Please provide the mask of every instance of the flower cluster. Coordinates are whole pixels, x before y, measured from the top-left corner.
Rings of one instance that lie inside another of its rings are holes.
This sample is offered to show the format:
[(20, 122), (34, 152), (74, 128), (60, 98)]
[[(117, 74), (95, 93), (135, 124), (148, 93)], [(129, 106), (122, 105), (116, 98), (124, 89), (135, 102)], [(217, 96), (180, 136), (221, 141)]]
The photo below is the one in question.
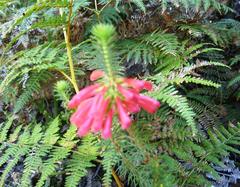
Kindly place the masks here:
[[(111, 128), (114, 115), (117, 114), (119, 121), (121, 125), (122, 129), (126, 129), (130, 126), (132, 122), (130, 116), (130, 114), (139, 112), (142, 107), (145, 110), (149, 113), (154, 113), (160, 106), (159, 102), (147, 96), (140, 94), (141, 91), (145, 89), (149, 91), (152, 90), (152, 85), (150, 82), (146, 81), (129, 78), (118, 78), (114, 83), (114, 85), (107, 85), (102, 82), (96, 83), (92, 85), (85, 87), (72, 98), (68, 105), (69, 109), (76, 109), (76, 112), (70, 117), (70, 122), (78, 127), (78, 136), (84, 136), (90, 132), (95, 132), (93, 133), (101, 132), (101, 134), (104, 139), (111, 138), (112, 134)], [(104, 75), (103, 71), (95, 70), (91, 75), (89, 79), (93, 81), (103, 77)]]

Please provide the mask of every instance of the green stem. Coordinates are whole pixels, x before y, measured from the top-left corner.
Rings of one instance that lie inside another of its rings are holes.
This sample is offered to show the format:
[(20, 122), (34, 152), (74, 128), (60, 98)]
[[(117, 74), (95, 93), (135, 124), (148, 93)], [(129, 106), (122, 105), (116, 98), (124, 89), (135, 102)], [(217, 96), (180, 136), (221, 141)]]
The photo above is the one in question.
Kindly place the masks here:
[(118, 187), (124, 187), (120, 179), (119, 178), (119, 177), (114, 170), (113, 168), (112, 171), (112, 175)]
[(109, 52), (107, 44), (104, 42), (102, 42), (102, 46), (104, 59), (104, 62), (106, 66), (109, 80), (110, 81), (110, 85), (114, 85), (114, 77), (111, 65), (109, 58)]
[[(71, 83), (72, 83), (75, 90), (77, 93), (79, 90), (77, 84), (74, 68), (72, 56), (72, 52), (70, 40), (71, 34), (70, 30), (71, 28), (71, 20), (72, 12), (73, 0), (70, 0), (69, 4), (69, 8), (68, 23), (67, 28), (64, 27), (63, 31), (66, 45), (67, 51), (68, 60), (70, 71), (71, 79)], [(61, 16), (63, 16), (63, 10), (61, 7), (59, 11)]]
[(94, 0), (95, 7), (95, 11), (98, 12), (97, 0)]

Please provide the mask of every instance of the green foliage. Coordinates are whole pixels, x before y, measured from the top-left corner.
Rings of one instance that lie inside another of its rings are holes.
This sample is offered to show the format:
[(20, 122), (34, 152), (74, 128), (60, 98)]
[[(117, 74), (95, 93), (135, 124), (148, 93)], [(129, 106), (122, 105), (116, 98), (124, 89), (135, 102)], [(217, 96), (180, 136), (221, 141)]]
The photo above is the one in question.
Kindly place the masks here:
[[(130, 2), (134, 4), (144, 12), (146, 12), (146, 8), (143, 0), (130, 0)], [(120, 4), (124, 4), (124, 2), (121, 2), (124, 0), (116, 0), (116, 4), (115, 7), (117, 7), (117, 9)]]
[(240, 81), (240, 75), (238, 75), (230, 81), (228, 85), (228, 86), (232, 86)]
[(81, 145), (77, 148), (77, 152), (74, 152), (71, 159), (68, 162), (66, 171), (68, 172), (68, 175), (66, 179), (66, 183), (65, 185), (69, 187), (73, 187), (78, 185), (79, 181), (80, 178), (85, 176), (87, 173), (86, 167), (87, 168), (89, 168), (94, 166), (95, 165), (90, 162), (96, 160), (97, 156), (99, 155), (98, 150), (98, 146), (96, 146), (96, 138), (91, 136), (84, 138)]
[(193, 36), (194, 37), (201, 38), (205, 35), (206, 35), (216, 44), (222, 46), (220, 47), (224, 47), (227, 45), (225, 44), (230, 44), (240, 37), (238, 31), (240, 27), (240, 22), (233, 19), (223, 19), (217, 22), (202, 24), (183, 24), (179, 26), (179, 29), (183, 30), (187, 30), (189, 34)]
[[(205, 9), (203, 10), (206, 11), (211, 7), (212, 7), (217, 10), (221, 12), (221, 11), (226, 12), (232, 9), (230, 9), (230, 8), (216, 0), (197, 0), (193, 1), (185, 0), (177, 0), (179, 1), (174, 1), (173, 4), (174, 6), (179, 7), (179, 6), (183, 7), (187, 10), (192, 8), (196, 10), (197, 12), (201, 9)], [(163, 10), (161, 11), (165, 11), (167, 9), (168, 3), (171, 1), (167, 0), (161, 0), (162, 8)]]
[(116, 55), (114, 51), (113, 52), (114, 46), (115, 29), (112, 25), (104, 24), (100, 24), (95, 26), (92, 30), (93, 38), (93, 44), (95, 47), (95, 59), (91, 64), (91, 66), (95, 67), (97, 69), (101, 69), (112, 79), (114, 75), (118, 75), (121, 71), (121, 66), (119, 66), (119, 63)]
[(54, 90), (54, 94), (57, 99), (64, 102), (65, 104), (69, 101), (71, 88), (70, 87), (69, 83), (67, 81), (61, 80), (62, 81), (58, 81), (55, 85)]
[[(43, 124), (36, 124), (22, 130), (21, 128), (16, 128), (13, 132), (9, 131), (10, 125), (12, 124), (13, 118), (11, 117), (7, 123), (1, 127), (1, 145), (6, 145), (1, 151), (1, 156), (0, 167), (6, 164), (4, 171), (1, 176), (0, 182), (0, 186), (3, 186), (4, 182), (7, 178), (8, 173), (16, 166), (20, 159), (24, 159), (24, 170), (22, 171), (21, 186), (28, 186), (32, 185), (31, 176), (34, 171), (42, 175), (37, 182), (36, 186), (44, 186), (45, 182), (53, 176), (58, 175), (57, 170), (60, 163), (67, 159), (67, 164), (65, 165), (68, 175), (65, 186), (77, 186), (79, 180), (86, 175), (87, 171), (86, 169), (91, 167), (94, 165), (90, 162), (98, 157), (98, 146), (95, 137), (86, 137), (76, 151), (72, 150), (76, 145), (78, 141), (75, 140), (76, 129), (72, 127), (61, 137), (60, 130), (60, 119), (56, 118), (45, 127)], [(13, 159), (10, 163), (9, 159)]]
[(19, 96), (16, 101), (14, 108), (14, 113), (16, 113), (20, 111), (32, 98), (33, 95), (39, 92), (41, 88), (40, 83), (44, 81), (45, 79), (45, 81), (49, 78), (49, 74), (47, 72), (43, 71), (38, 74), (34, 76), (35, 75), (31, 76), (31, 77), (26, 84), (25, 86), (24, 84), (25, 89), (23, 91)]
[(239, 63), (240, 61), (240, 55), (236, 55), (235, 57), (231, 59), (230, 64), (232, 66)]
[(23, 15), (17, 19), (13, 25), (12, 24), (12, 28), (19, 24), (20, 23), (25, 19), (29, 17), (34, 13), (41, 11), (45, 9), (54, 8), (63, 8), (68, 6), (68, 2), (65, 0), (57, 0), (55, 1), (50, 2), (48, 1), (39, 1), (31, 6), (29, 7), (28, 8), (24, 15)]
[[(163, 186), (210, 186), (223, 176), (215, 167), (224, 167), (223, 158), (230, 155), (236, 157), (239, 153), (239, 107), (237, 101), (240, 97), (239, 50), (240, 39), (239, 35), (240, 23), (230, 13), (227, 19), (223, 18), (223, 14), (233, 10), (222, 1), (212, 0), (168, 0), (154, 1), (132, 0), (126, 2), (121, 0), (113, 1), (106, 0), (96, 1), (76, 1), (64, 0), (12, 1), (1, 0), (0, 5), (0, 70), (0, 186), (7, 186), (13, 172), (19, 164), (24, 166), (18, 181), (18, 186), (52, 186), (60, 177), (62, 186), (71, 187), (78, 186), (92, 168), (101, 167), (98, 178), (104, 186), (111, 186), (116, 178), (112, 176), (115, 172), (126, 186), (156, 187)], [(132, 76), (153, 81), (153, 92), (143, 93), (161, 101), (161, 108), (153, 116), (143, 112), (132, 115), (133, 123), (130, 129), (124, 131), (114, 122), (112, 130), (113, 138), (105, 141), (99, 138), (98, 134), (92, 134), (83, 138), (76, 137), (76, 127), (68, 125), (71, 113), (66, 106), (73, 94), (72, 81), (68, 61), (71, 56), (79, 88), (89, 84), (88, 70), (101, 69), (111, 78), (128, 73)], [(234, 160), (237, 166), (238, 161)]]
[(153, 93), (154, 96), (161, 101), (168, 104), (168, 105), (176, 110), (176, 111), (180, 113), (180, 114), (192, 128), (192, 132), (195, 136), (197, 130), (196, 129), (195, 125), (194, 118), (196, 114), (194, 113), (192, 108), (190, 107), (186, 98), (178, 94), (178, 92), (174, 87), (170, 86), (169, 87), (161, 88)]
[(104, 186), (111, 186), (112, 180), (112, 171), (115, 165), (119, 162), (119, 158), (120, 158), (113, 145), (112, 145), (110, 141), (106, 141), (106, 148), (103, 153), (102, 156), (103, 156), (103, 160), (102, 162), (103, 168), (105, 172), (103, 178), (103, 182)]
[(51, 70), (58, 69), (58, 68), (62, 70), (64, 69), (64, 60), (57, 60), (58, 56), (60, 52), (60, 48), (51, 48), (51, 44), (44, 44), (34, 48), (24, 51), (19, 52), (12, 60), (10, 63), (14, 61), (17, 57), (17, 63), (13, 63), (9, 68), (10, 71), (6, 77), (5, 77), (0, 86), (0, 91), (3, 91), (4, 88), (8, 86), (14, 81), (18, 78), (24, 75), (29, 73), (36, 72), (38, 73), (45, 70)]
[(141, 37), (134, 40), (125, 40), (121, 41), (119, 49), (123, 51), (122, 53), (126, 53), (126, 58), (128, 61), (132, 60), (136, 63), (140, 63), (142, 62), (146, 64), (146, 63), (155, 64), (165, 57), (163, 56), (170, 55), (175, 56), (177, 55), (177, 51), (179, 48), (179, 43), (176, 36), (173, 34), (169, 34), (165, 32), (161, 31), (158, 31)]
[(132, 127), (128, 132), (130, 136), (122, 135), (118, 138), (118, 142), (113, 145), (117, 146), (117, 149), (116, 147), (118, 153), (121, 157), (117, 170), (120, 176), (124, 178), (128, 177), (127, 178), (127, 182), (129, 185), (134, 184), (132, 185), (137, 184), (140, 186), (152, 186), (153, 182), (152, 181), (152, 177), (151, 175), (152, 173), (150, 165), (148, 164), (148, 160), (151, 159), (152, 154), (156, 147), (150, 143), (149, 138), (151, 134), (151, 131), (147, 130), (145, 127), (144, 131), (140, 126), (140, 125), (136, 124), (136, 127)]
[[(199, 185), (205, 185), (210, 186), (210, 184), (205, 177), (205, 173), (210, 173), (215, 179), (220, 177), (214, 169), (213, 165), (208, 163), (212, 163), (219, 166), (224, 166), (224, 164), (221, 160), (223, 156), (227, 156), (230, 150), (239, 154), (239, 150), (235, 149), (234, 146), (239, 144), (238, 140), (239, 138), (239, 126), (231, 126), (231, 125), (226, 128), (222, 126), (218, 129), (210, 130), (208, 132), (209, 140), (204, 136), (200, 137), (197, 141), (177, 139), (174, 141), (171, 140), (172, 135), (170, 134), (166, 137), (162, 137), (160, 141), (162, 142), (163, 148), (172, 151), (172, 155), (165, 155), (160, 156), (162, 168), (161, 169), (160, 182), (162, 179), (167, 186), (171, 186), (177, 183), (184, 187), (186, 184)], [(198, 178), (194, 177), (198, 176)], [(168, 179), (168, 181), (165, 180)]]

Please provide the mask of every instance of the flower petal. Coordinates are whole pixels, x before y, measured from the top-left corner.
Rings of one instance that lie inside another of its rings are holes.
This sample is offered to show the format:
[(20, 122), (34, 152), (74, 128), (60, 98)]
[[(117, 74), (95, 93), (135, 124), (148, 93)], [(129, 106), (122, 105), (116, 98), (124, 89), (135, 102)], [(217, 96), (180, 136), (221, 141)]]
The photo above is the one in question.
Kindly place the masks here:
[(90, 80), (93, 81), (97, 80), (103, 77), (105, 74), (102, 70), (95, 70), (91, 73), (90, 78)]
[(138, 102), (130, 101), (123, 101), (123, 103), (125, 107), (125, 109), (131, 113), (136, 113), (140, 111), (141, 109), (137, 103)]
[(79, 92), (72, 98), (68, 104), (68, 108), (71, 109), (77, 108), (78, 105), (83, 101), (95, 95), (95, 90), (100, 86), (97, 84), (93, 85), (87, 87), (83, 89)]
[(78, 127), (80, 127), (85, 120), (89, 111), (91, 107), (92, 99), (88, 99), (88, 100), (82, 102), (80, 106), (79, 104), (77, 111), (71, 116), (70, 120), (71, 124), (73, 124), (77, 126)]
[(96, 115), (97, 109), (99, 109), (95, 106), (97, 106), (100, 101), (101, 103), (101, 98), (102, 96), (103, 98), (102, 93), (97, 93), (99, 94), (95, 95), (93, 99), (91, 100), (93, 100), (91, 104), (91, 108), (88, 115), (90, 117), (94, 115)]
[(104, 126), (102, 132), (102, 137), (105, 139), (111, 138), (112, 136), (112, 131), (111, 131), (113, 116), (113, 110), (111, 109), (108, 113), (106, 120), (104, 124)]
[(158, 108), (160, 107), (160, 103), (157, 101), (147, 96), (146, 96), (139, 94), (137, 97), (138, 103), (141, 107), (149, 113), (155, 113)]
[(124, 82), (129, 86), (135, 89), (135, 90), (139, 92), (140, 91), (144, 89), (147, 89), (145, 90), (151, 91), (153, 87), (151, 82), (143, 80), (134, 79), (130, 78), (126, 78), (122, 81)]
[(134, 88), (137, 92), (141, 91), (144, 87), (144, 82), (140, 80), (129, 78), (125, 78), (124, 81), (128, 86)]
[(77, 132), (80, 137), (85, 136), (88, 132), (89, 134), (90, 128), (91, 130), (91, 125), (93, 118), (87, 118), (87, 120), (85, 120), (83, 124), (79, 127), (78, 132)]
[(123, 129), (127, 129), (131, 124), (131, 120), (129, 116), (125, 110), (121, 101), (118, 97), (116, 100), (116, 102), (117, 108), (119, 120), (120, 120), (120, 123)]
[(94, 117), (94, 119), (93, 123), (92, 128), (91, 128), (93, 132), (97, 132), (101, 130), (103, 125), (103, 122), (105, 118), (105, 114), (108, 108), (109, 102), (108, 98), (107, 100), (104, 100), (104, 97), (101, 102), (100, 104), (99, 102), (99, 106), (95, 106), (97, 109), (97, 111)]
[(149, 90), (147, 91), (152, 91), (153, 90), (153, 86), (151, 82), (147, 81), (144, 81), (144, 89)]
[(126, 89), (119, 85), (117, 86), (119, 87), (117, 87), (119, 91), (126, 99), (127, 100), (132, 100), (134, 97), (134, 93), (133, 93), (130, 91)]

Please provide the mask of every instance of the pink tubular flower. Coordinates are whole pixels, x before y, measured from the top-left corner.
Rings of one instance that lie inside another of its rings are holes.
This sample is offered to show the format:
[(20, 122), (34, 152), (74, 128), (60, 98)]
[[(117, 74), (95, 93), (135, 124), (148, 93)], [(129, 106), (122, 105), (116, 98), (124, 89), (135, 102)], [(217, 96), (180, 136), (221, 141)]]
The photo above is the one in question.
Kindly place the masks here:
[(128, 114), (125, 108), (124, 108), (122, 103), (118, 97), (116, 100), (117, 109), (120, 122), (120, 123), (122, 127), (122, 129), (127, 129), (131, 124), (131, 119)]
[(112, 126), (113, 115), (114, 113), (112, 109), (111, 109), (108, 114), (104, 125), (103, 128), (102, 133), (102, 137), (105, 139), (111, 138), (112, 136), (111, 128)]
[(70, 122), (78, 127), (80, 127), (83, 121), (84, 121), (89, 109), (90, 109), (91, 105), (91, 100), (87, 100), (85, 101), (80, 105), (78, 107), (77, 111), (71, 116), (70, 121)]
[(97, 88), (100, 86), (96, 84), (94, 85), (93, 85), (86, 87), (76, 94), (71, 100), (68, 104), (68, 108), (70, 109), (74, 109), (75, 108), (79, 105), (80, 105), (81, 102), (93, 96), (95, 91), (96, 91), (96, 87)]
[(119, 78), (115, 80), (108, 85), (104, 82), (99, 79), (104, 77), (105, 73), (99, 70), (94, 70), (89, 79), (92, 81), (98, 80), (99, 83), (94, 84), (86, 87), (76, 94), (71, 100), (68, 104), (68, 109), (76, 109), (76, 112), (71, 116), (70, 121), (73, 124), (78, 128), (78, 136), (84, 136), (90, 132), (96, 133), (101, 131), (102, 138), (107, 139), (112, 137), (112, 123), (114, 115), (117, 114), (118, 116), (119, 122), (121, 125), (122, 129), (126, 129), (130, 127), (132, 123), (130, 115), (139, 112), (142, 108), (149, 113), (155, 113), (160, 106), (159, 102), (147, 96), (140, 94), (141, 91), (145, 89), (145, 90), (150, 91), (152, 90), (152, 83), (147, 81), (130, 78)]
[(134, 97), (134, 93), (133, 93), (130, 91), (126, 89), (119, 85), (118, 86), (118, 91), (124, 96), (126, 100), (132, 100)]
[(94, 121), (92, 127), (92, 132), (96, 132), (95, 133), (101, 130), (102, 129), (105, 117), (105, 113), (106, 114), (109, 103), (109, 100), (104, 100), (104, 98), (101, 104), (101, 105), (98, 106), (97, 104), (96, 108), (96, 112), (94, 117)]
[(104, 76), (104, 72), (100, 70), (95, 70), (91, 73), (90, 78), (90, 80), (93, 81), (97, 80), (103, 77)]
[(155, 113), (158, 108), (160, 107), (160, 103), (157, 101), (149, 97), (139, 94), (137, 97), (138, 102), (141, 107), (149, 113)]
[(139, 105), (133, 100), (134, 101), (123, 101), (124, 106), (127, 110), (129, 113), (135, 113), (140, 112), (141, 109)]
[(79, 128), (78, 131), (78, 135), (80, 136), (84, 136), (90, 131), (91, 125), (93, 119), (90, 117), (91, 118), (87, 118)]
[(124, 81), (124, 83), (130, 87), (134, 88), (137, 92), (138, 90), (138, 92), (143, 90), (144, 89), (149, 90), (147, 91), (151, 91), (152, 89), (152, 84), (150, 82), (146, 81), (140, 80), (130, 78), (126, 78), (122, 81)]

